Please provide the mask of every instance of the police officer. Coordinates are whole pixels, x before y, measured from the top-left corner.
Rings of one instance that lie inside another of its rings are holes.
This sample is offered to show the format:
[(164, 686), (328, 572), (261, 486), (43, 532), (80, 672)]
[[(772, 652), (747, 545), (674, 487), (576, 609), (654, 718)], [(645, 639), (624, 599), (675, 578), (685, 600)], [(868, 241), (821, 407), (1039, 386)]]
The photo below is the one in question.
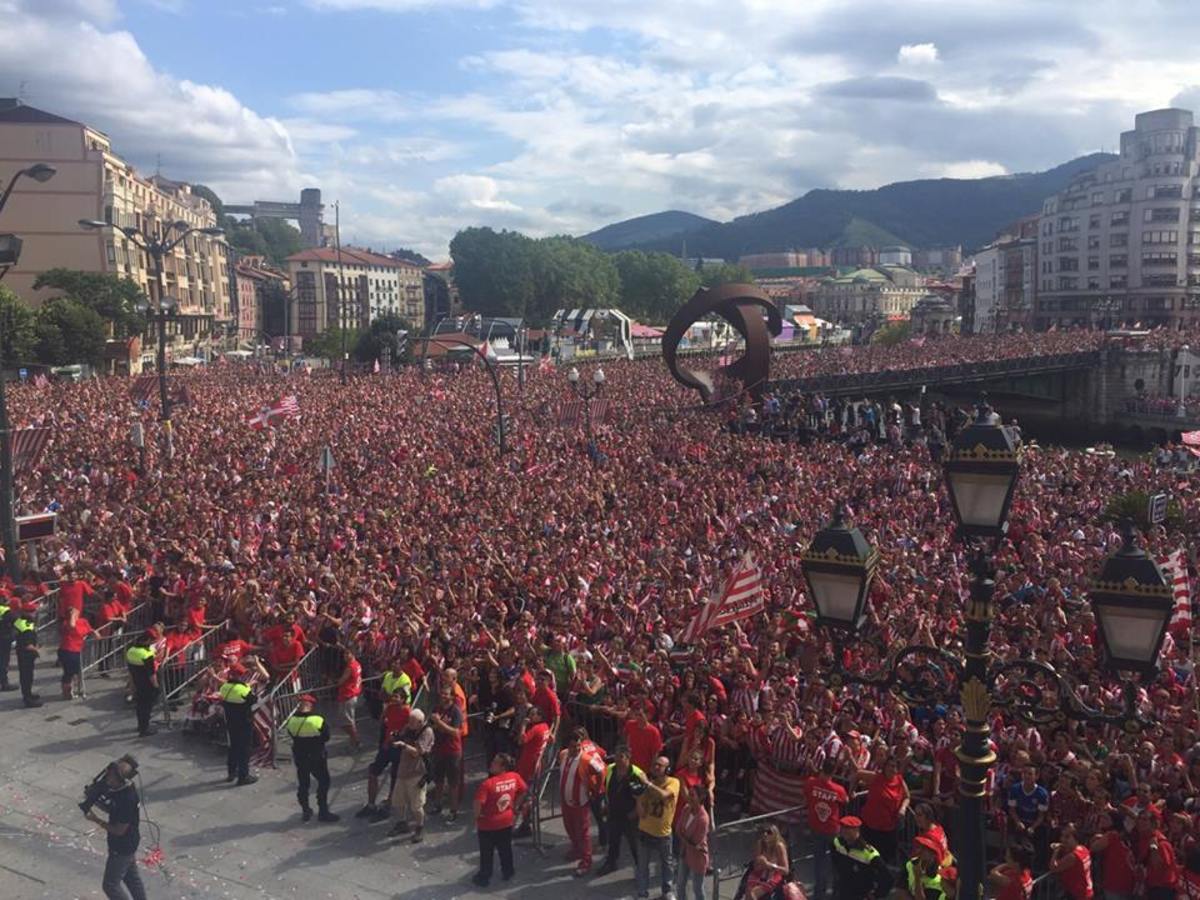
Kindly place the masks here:
[(8, 674), (14, 635), (14, 630), (13, 626), (16, 618), (16, 612), (6, 596), (0, 595), (0, 691), (8, 691), (15, 690), (16, 686), (10, 684)]
[(410, 676), (401, 668), (400, 661), (397, 659), (388, 670), (383, 673), (380, 686), (382, 699), (385, 703), (399, 693), (405, 703), (411, 702), (412, 682)]
[(941, 849), (935, 840), (925, 835), (920, 835), (914, 841), (914, 855), (905, 863), (905, 888), (908, 896), (917, 900), (944, 900), (951, 895), (944, 882), (940, 859)]
[(18, 667), (19, 682), (25, 707), (30, 708), (41, 707), (43, 703), (33, 689), (35, 663), (40, 652), (38, 641), (36, 626), (32, 616), (36, 611), (36, 604), (14, 606), (16, 615), (13, 624)]
[(329, 725), (322, 716), (313, 711), (317, 700), (311, 693), (300, 696), (297, 711), (285, 722), (285, 727), (293, 742), (293, 757), (297, 772), (298, 784), (297, 796), (302, 810), (303, 821), (308, 822), (313, 816), (309, 801), (310, 778), (316, 778), (317, 786), (318, 820), (322, 822), (336, 822), (341, 818), (328, 809), (328, 795), (330, 779), (327, 763), (326, 745), (330, 737)]
[(253, 735), (252, 723), (254, 706), (257, 699), (250, 687), (245, 682), (249, 674), (244, 666), (238, 664), (230, 667), (226, 682), (220, 686), (219, 693), (225, 717), (229, 744), (227, 759), (227, 782), (237, 779), (237, 786), (254, 784), (259, 779), (249, 773), (249, 760)]
[(154, 734), (155, 730), (150, 723), (153, 707), (158, 694), (157, 659), (152, 644), (154, 636), (148, 632), (143, 632), (126, 651), (125, 658), (133, 688), (137, 721), (138, 735), (144, 737)]
[(890, 894), (894, 880), (879, 852), (861, 837), (862, 820), (854, 816), (845, 816), (840, 819), (840, 832), (834, 839), (831, 857), (835, 878), (835, 897), (839, 900), (881, 900)]

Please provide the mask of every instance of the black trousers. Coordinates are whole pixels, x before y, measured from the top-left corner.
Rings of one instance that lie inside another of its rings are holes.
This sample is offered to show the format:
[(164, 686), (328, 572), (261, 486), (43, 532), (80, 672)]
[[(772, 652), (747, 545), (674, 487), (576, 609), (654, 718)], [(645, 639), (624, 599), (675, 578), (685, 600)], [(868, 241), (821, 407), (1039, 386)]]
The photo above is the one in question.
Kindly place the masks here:
[(252, 740), (252, 728), (249, 720), (244, 721), (227, 721), (229, 744), (227, 756), (227, 771), (230, 776), (235, 776), (240, 779), (248, 777), (249, 773), (249, 762)]
[(493, 851), (499, 854), (501, 873), (504, 878), (511, 878), (514, 873), (514, 868), (512, 848), (512, 834), (513, 830), (511, 826), (502, 829), (477, 831), (480, 850), (480, 867), (478, 878), (481, 882), (489, 881), (493, 872)]
[(34, 672), (37, 656), (30, 650), (18, 648), (18, 670), (20, 686), (23, 698), (27, 701), (32, 699), (33, 695)]
[(9, 679), (8, 675), (13, 643), (12, 631), (9, 631), (4, 633), (0, 633), (0, 687), (7, 687), (9, 683)]
[(608, 842), (605, 866), (615, 867), (619, 864), (620, 850), (622, 839), (628, 844), (633, 861), (636, 865), (638, 853), (637, 821), (629, 818), (626, 810), (620, 810), (615, 813), (611, 810), (607, 822), (607, 836)]
[(102, 882), (102, 888), (106, 897), (112, 900), (145, 900), (147, 896), (136, 862), (136, 852), (126, 854), (109, 851)]
[(151, 717), (158, 694), (157, 688), (152, 688), (148, 691), (135, 690), (135, 706), (137, 721), (138, 735), (144, 735), (149, 731)]
[(302, 809), (309, 810), (309, 796), (311, 779), (316, 779), (316, 797), (319, 811), (328, 811), (328, 794), (331, 781), (326, 758), (322, 757), (318, 759), (305, 759), (297, 758), (295, 762), (297, 773), (298, 785), (297, 796)]

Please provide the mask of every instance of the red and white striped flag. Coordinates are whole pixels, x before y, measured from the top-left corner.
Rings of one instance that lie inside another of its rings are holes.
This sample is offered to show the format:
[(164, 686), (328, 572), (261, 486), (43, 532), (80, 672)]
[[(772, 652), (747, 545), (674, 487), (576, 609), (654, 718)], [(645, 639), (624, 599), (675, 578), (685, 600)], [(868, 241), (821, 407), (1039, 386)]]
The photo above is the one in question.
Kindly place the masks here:
[(1187, 446), (1194, 447), (1200, 447), (1200, 430), (1195, 430), (1197, 431), (1186, 432), (1181, 435), (1182, 443)]
[(1191, 594), (1184, 549), (1179, 549), (1156, 560), (1172, 588), (1174, 604), (1169, 630), (1174, 633), (1188, 630), (1192, 624)]
[(14, 474), (20, 474), (32, 470), (37, 464), (48, 443), (52, 430), (48, 427), (34, 427), (14, 430), (10, 432), (12, 464)]
[(278, 400), (273, 405), (278, 414), (288, 417), (299, 417), (300, 411), (298, 401), (295, 395), (287, 395)]
[(561, 427), (576, 427), (579, 423), (582, 411), (583, 400), (565, 400), (560, 404), (559, 409), (558, 422)]
[(590, 401), (591, 405), (591, 418), (593, 426), (600, 426), (606, 424), (610, 410), (610, 404), (608, 399), (604, 398), (597, 398)]
[(539, 374), (552, 374), (555, 368), (554, 361), (548, 356), (544, 356), (540, 361), (538, 365), (538, 370)]
[(157, 376), (153, 374), (139, 376), (133, 383), (130, 388), (130, 396), (133, 401), (138, 402), (148, 402), (154, 392), (157, 381)]
[(253, 430), (260, 430), (270, 427), (275, 427), (275, 418), (285, 418), (298, 417), (300, 413), (298, 402), (295, 395), (289, 395), (273, 402), (246, 416), (246, 422)]
[(695, 644), (707, 631), (763, 612), (764, 604), (761, 570), (754, 562), (751, 553), (747, 552), (743, 556), (718, 597), (708, 600), (701, 608), (680, 637), (680, 643)]
[(33, 385), (38, 388), (43, 388), (49, 385), (49, 380), (43, 373), (37, 373), (32, 380)]

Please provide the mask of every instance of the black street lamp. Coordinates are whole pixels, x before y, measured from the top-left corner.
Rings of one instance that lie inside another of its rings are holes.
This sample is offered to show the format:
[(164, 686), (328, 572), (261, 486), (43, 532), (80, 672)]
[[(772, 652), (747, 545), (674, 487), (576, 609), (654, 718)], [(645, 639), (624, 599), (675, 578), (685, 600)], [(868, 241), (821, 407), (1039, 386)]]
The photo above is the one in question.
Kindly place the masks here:
[(581, 380), (581, 376), (577, 368), (573, 367), (568, 372), (568, 380), (574, 393), (582, 400), (585, 419), (585, 431), (590, 445), (594, 445), (592, 426), (591, 404), (593, 400), (599, 397), (602, 392), (606, 379), (603, 369), (598, 367), (594, 370), (592, 378), (593, 385), (590, 390)]
[[(1097, 709), (1082, 699), (1071, 681), (1049, 664), (1031, 659), (1018, 659), (991, 666), (990, 634), (993, 617), (994, 571), (987, 548), (1003, 537), (1020, 468), (1020, 446), (986, 405), (981, 405), (975, 422), (958, 436), (945, 465), (946, 482), (963, 540), (974, 546), (970, 595), (965, 608), (966, 634), (962, 658), (941, 647), (917, 645), (892, 649), (879, 675), (844, 671), (840, 649), (846, 636), (856, 636), (865, 622), (866, 600), (878, 557), (857, 528), (846, 528), (840, 507), (831, 525), (817, 533), (802, 557), (809, 595), (817, 611), (817, 623), (831, 629), (835, 649), (833, 680), (897, 691), (911, 703), (958, 700), (963, 707), (966, 729), (956, 754), (960, 763), (961, 820), (956, 843), (962, 897), (981, 897), (986, 873), (985, 816), (986, 778), (997, 757), (991, 750), (989, 713), (993, 707), (1007, 709), (1025, 721), (1043, 725), (1068, 720), (1114, 724), (1136, 733), (1150, 724), (1136, 708), (1136, 681), (1123, 677), (1124, 703), (1119, 713)], [(1173, 606), (1171, 590), (1158, 565), (1135, 545), (1133, 530), (1127, 523), (1123, 548), (1106, 560), (1088, 593), (1104, 646), (1107, 671), (1153, 675)]]
[[(5, 554), (5, 569), (14, 583), (20, 578), (20, 567), (17, 552), (17, 534), (14, 505), (14, 480), (11, 447), (11, 432), (7, 411), (6, 392), (3, 371), (7, 361), (2, 358), (3, 336), (0, 333), (0, 526)], [(0, 212), (4, 209), (18, 181), (24, 176), (40, 183), (46, 183), (57, 174), (56, 168), (46, 163), (36, 163), (16, 172), (12, 177), (0, 198)], [(0, 278), (18, 261), (22, 245), (21, 239), (14, 234), (0, 235)]]
[(435, 338), (426, 337), (418, 339), (424, 343), (422, 358), (427, 362), (428, 345), (435, 341), (440, 344), (451, 344), (469, 349), (482, 360), (493, 382), (496, 402), (496, 422), (494, 427), (499, 454), (503, 456), (507, 448), (507, 427), (508, 417), (504, 412), (501, 383), (497, 367), (494, 361), (488, 358), (482, 348), (464, 339), (450, 336), (440, 336)]
[(157, 361), (160, 402), (160, 420), (163, 436), (164, 467), (168, 467), (173, 455), (173, 438), (166, 366), (166, 323), (176, 312), (176, 302), (166, 299), (163, 266), (163, 256), (172, 252), (191, 234), (196, 233), (211, 237), (224, 236), (224, 229), (217, 227), (194, 228), (184, 221), (164, 222), (158, 238), (148, 236), (136, 227), (121, 227), (107, 221), (82, 219), (77, 222), (81, 228), (89, 230), (115, 229), (146, 252), (153, 259), (156, 290), (156, 311), (152, 317), (157, 323)]

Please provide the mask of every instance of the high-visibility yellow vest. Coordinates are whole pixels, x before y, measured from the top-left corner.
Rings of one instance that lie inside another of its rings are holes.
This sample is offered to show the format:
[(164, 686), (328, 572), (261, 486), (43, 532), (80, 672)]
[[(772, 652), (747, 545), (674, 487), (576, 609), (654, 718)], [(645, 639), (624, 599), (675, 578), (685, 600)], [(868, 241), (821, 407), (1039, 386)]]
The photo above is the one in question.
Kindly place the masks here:
[(219, 689), (219, 696), (223, 702), (234, 704), (245, 704), (250, 696), (251, 692), (250, 688), (244, 684), (236, 682), (224, 682)]
[(14, 628), (17, 632), (24, 633), (34, 631), (36, 630), (35, 625), (27, 619), (23, 617), (18, 617), (14, 623)]
[[(616, 763), (611, 763), (606, 767), (604, 783), (606, 791), (616, 766)], [(630, 768), (630, 773), (643, 781), (645, 780), (645, 773), (637, 766), (631, 763)]]
[(7, 614), (10, 610), (10, 606), (6, 605), (7, 604), (0, 603), (0, 618)]
[(880, 855), (879, 851), (869, 844), (865, 844), (861, 847), (853, 848), (849, 847), (842, 841), (840, 836), (834, 838), (834, 850), (864, 865), (869, 865), (875, 861)]
[(294, 738), (309, 738), (319, 736), (324, 724), (324, 718), (317, 714), (303, 714), (297, 713), (290, 717), (285, 726), (288, 733)]
[(405, 671), (398, 674), (388, 671), (383, 676), (381, 684), (382, 690), (385, 695), (389, 697), (398, 692), (398, 690), (403, 689), (406, 697), (411, 695), (412, 684), (411, 679)]
[(153, 648), (134, 646), (128, 649), (125, 656), (127, 664), (134, 666), (144, 666), (156, 656)]
[[(932, 876), (922, 874), (920, 878), (927, 898), (945, 897), (945, 891), (939, 871)], [(909, 893), (915, 893), (915, 889), (917, 877), (914, 859), (910, 858), (905, 864), (907, 886)]]

